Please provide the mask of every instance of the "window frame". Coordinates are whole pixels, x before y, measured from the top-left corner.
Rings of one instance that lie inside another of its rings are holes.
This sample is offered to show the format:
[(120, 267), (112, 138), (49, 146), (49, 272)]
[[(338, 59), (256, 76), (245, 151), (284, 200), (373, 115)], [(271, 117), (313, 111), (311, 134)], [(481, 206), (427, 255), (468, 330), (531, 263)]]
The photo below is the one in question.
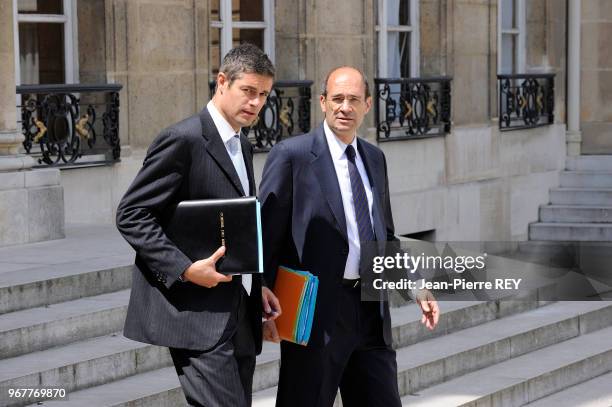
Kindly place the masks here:
[(15, 81), (17, 85), (21, 85), (20, 59), (19, 36), (19, 23), (25, 22), (32, 23), (58, 23), (63, 24), (64, 50), (64, 61), (65, 83), (78, 83), (79, 77), (78, 50), (77, 8), (76, 0), (63, 0), (63, 9), (64, 13), (62, 15), (52, 14), (18, 14), (18, 0), (13, 0), (13, 22), (15, 57)]
[(378, 77), (387, 78), (389, 70), (388, 63), (388, 36), (389, 32), (407, 32), (411, 33), (410, 38), (410, 77), (418, 77), (420, 74), (420, 4), (419, 0), (398, 0), (401, 1), (410, 1), (410, 25), (388, 25), (388, 0), (379, 0), (374, 4), (378, 9), (378, 19), (375, 29), (378, 36)]
[[(526, 69), (526, 11), (525, 0), (513, 0), (513, 5), (516, 4), (516, 27), (509, 29), (503, 29), (503, 12), (502, 2), (507, 0), (498, 0), (498, 48), (497, 59), (498, 69), (497, 67), (498, 74), (512, 74), (525, 73)], [(516, 45), (514, 57), (515, 67), (513, 65), (513, 72), (502, 72), (503, 57), (502, 40), (504, 35), (511, 35), (516, 36)]]
[(263, 29), (264, 43), (264, 51), (272, 62), (275, 63), (275, 47), (274, 0), (262, 0), (263, 14), (263, 21), (232, 21), (232, 0), (219, 0), (219, 20), (210, 21), (210, 28), (220, 28), (220, 61), (232, 47), (233, 42), (232, 33), (232, 29)]

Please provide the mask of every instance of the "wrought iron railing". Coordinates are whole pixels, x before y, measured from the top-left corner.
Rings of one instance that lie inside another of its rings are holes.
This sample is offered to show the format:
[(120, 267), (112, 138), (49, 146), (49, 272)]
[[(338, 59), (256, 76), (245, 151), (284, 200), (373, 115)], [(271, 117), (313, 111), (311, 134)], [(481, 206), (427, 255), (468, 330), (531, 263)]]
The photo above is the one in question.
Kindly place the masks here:
[[(252, 127), (242, 129), (243, 133), (248, 137), (252, 144), (255, 152), (265, 152), (270, 150), (275, 144), (283, 139), (294, 135), (306, 133), (310, 130), (311, 114), (311, 87), (314, 81), (306, 80), (296, 80), (292, 81), (276, 81), (256, 122)], [(211, 98), (214, 93), (215, 81), (209, 83)]]
[(25, 85), (17, 86), (17, 94), (21, 95), (20, 111), (22, 131), (25, 137), (23, 144), (25, 151), (38, 159), (38, 166), (59, 166), (90, 165), (117, 162), (120, 158), (119, 119), (119, 92), (123, 86), (118, 84), (84, 85), (78, 84), (60, 84), (56, 85)]
[(417, 138), (442, 135), (449, 133), (451, 125), (451, 77), (433, 77), (431, 78), (401, 78), (395, 79), (375, 78), (374, 106), (375, 112), (375, 123), (378, 141), (386, 141)]
[(524, 129), (554, 124), (554, 80), (555, 74), (516, 74), (514, 75), (498, 75), (499, 89), (499, 127), (501, 131)]

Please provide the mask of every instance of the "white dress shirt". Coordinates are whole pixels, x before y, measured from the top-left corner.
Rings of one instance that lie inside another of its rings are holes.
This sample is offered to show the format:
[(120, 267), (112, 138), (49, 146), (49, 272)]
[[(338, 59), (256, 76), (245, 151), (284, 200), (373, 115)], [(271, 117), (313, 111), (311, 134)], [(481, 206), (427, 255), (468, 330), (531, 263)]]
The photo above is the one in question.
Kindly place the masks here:
[[(348, 160), (346, 154), (347, 145), (338, 138), (329, 127), (326, 121), (324, 121), (324, 131), (331, 155), (340, 188), (347, 227), (347, 235), (349, 243), (349, 252), (346, 263), (344, 273), (344, 278), (349, 279), (355, 279), (360, 277), (359, 271), (360, 257), (361, 249), (353, 197), (348, 166)], [(366, 170), (357, 148), (357, 135), (351, 143), (356, 153), (355, 161), (357, 168), (362, 180), (367, 196), (370, 219), (373, 226), (372, 209), (373, 199), (372, 190)], [(411, 289), (412, 298), (415, 298), (419, 289)], [(416, 280), (416, 287), (420, 287), (422, 283), (422, 279)]]
[[(207, 103), (207, 108), (223, 142), (230, 158), (239, 176), (245, 195), (249, 195), (249, 182), (241, 146), (239, 134), (240, 134), (240, 129), (236, 132), (218, 110), (212, 100)], [(249, 273), (242, 275), (242, 284), (248, 294), (250, 294), (252, 283), (252, 277)]]
[[(326, 121), (324, 121), (324, 130), (326, 138), (330, 151), (342, 197), (343, 206), (346, 220), (349, 251), (344, 272), (344, 278), (349, 279), (356, 279), (360, 277), (359, 269), (361, 248), (353, 196), (350, 179), (346, 149), (348, 145), (341, 141), (333, 132), (329, 127)], [(351, 144), (355, 150), (356, 154), (355, 161), (364, 186), (368, 203), (368, 209), (372, 226), (372, 208), (373, 200), (372, 189), (361, 157), (357, 148), (357, 136), (355, 136)]]

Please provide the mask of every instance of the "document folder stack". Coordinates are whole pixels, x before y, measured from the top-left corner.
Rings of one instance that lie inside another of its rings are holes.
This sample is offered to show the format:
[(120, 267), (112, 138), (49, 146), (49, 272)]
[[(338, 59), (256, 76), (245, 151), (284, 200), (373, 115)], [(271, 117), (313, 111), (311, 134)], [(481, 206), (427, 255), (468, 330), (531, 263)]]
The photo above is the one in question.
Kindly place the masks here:
[(282, 313), (275, 321), (280, 338), (301, 345), (307, 345), (310, 335), (312, 326), (318, 287), (318, 278), (310, 273), (306, 271), (295, 270), (284, 266), (279, 266), (277, 274), (274, 289), (274, 293), (278, 298), (281, 305)]

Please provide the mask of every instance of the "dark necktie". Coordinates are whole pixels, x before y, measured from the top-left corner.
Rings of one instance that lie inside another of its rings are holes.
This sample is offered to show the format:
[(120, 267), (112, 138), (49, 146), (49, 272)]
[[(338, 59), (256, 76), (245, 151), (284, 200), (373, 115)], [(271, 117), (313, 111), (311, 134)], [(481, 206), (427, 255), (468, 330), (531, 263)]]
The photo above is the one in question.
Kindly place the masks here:
[(349, 145), (346, 149), (346, 154), (348, 161), (348, 166), (354, 205), (357, 224), (358, 228), (359, 238), (360, 242), (374, 241), (375, 239), (369, 212), (369, 207), (366, 193), (362, 179), (357, 168), (355, 159), (356, 153), (352, 145)]

